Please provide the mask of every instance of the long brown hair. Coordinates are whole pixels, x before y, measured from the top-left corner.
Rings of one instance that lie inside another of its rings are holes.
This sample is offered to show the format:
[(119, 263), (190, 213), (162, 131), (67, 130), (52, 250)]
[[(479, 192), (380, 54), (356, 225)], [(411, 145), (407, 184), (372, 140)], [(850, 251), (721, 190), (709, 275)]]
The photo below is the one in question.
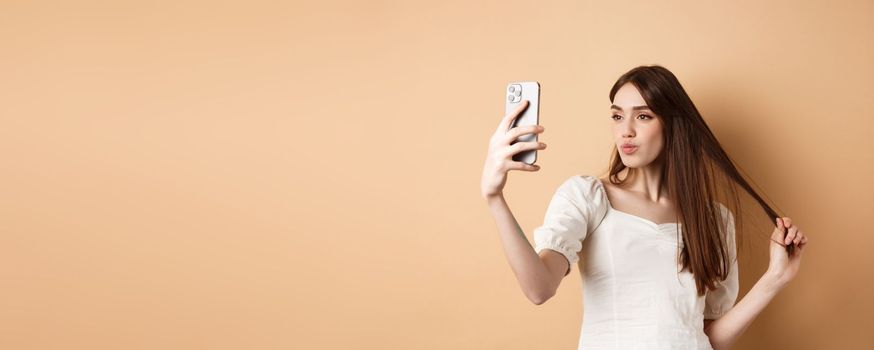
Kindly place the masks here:
[[(755, 191), (739, 172), (737, 167), (722, 147), (673, 73), (659, 65), (635, 67), (621, 76), (610, 90), (609, 96), (611, 103), (619, 89), (627, 83), (633, 84), (663, 125), (664, 148), (656, 160), (662, 162), (661, 185), (677, 206), (677, 222), (682, 224), (683, 249), (678, 253), (684, 271), (688, 269), (694, 276), (699, 297), (705, 294), (705, 289), (712, 290), (728, 276), (732, 262), (724, 224), (729, 222), (728, 218), (723, 218), (717, 203), (724, 205), (735, 219), (736, 228), (735, 235), (741, 243), (741, 207), (736, 185), (739, 185), (757, 201), (773, 222), (781, 216)], [(618, 173), (626, 168), (619, 156), (618, 150), (614, 144), (609, 171), (609, 182), (620, 185), (637, 169), (629, 168), (626, 179), (618, 179)]]

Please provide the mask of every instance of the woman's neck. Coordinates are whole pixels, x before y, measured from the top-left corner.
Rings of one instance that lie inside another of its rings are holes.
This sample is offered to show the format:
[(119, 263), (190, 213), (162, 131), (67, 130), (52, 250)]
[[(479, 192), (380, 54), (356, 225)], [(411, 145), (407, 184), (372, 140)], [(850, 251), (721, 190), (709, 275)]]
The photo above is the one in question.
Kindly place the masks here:
[(654, 203), (663, 203), (668, 201), (668, 195), (665, 186), (662, 185), (662, 176), (661, 167), (651, 164), (641, 168), (635, 168), (634, 171), (630, 171), (630, 168), (626, 168), (626, 178), (624, 183), (621, 187), (625, 190), (639, 194)]

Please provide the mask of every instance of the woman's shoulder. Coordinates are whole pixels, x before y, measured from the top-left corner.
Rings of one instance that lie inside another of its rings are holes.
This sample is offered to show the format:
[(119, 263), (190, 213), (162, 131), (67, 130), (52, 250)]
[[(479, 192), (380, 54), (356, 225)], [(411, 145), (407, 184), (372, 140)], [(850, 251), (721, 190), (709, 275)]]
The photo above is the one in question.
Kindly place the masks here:
[(721, 216), (725, 221), (729, 221), (733, 222), (734, 218), (734, 215), (730, 209), (725, 205), (721, 202), (717, 200), (714, 200), (713, 203), (715, 203)]
[(570, 187), (589, 189), (595, 190), (602, 189), (604, 185), (601, 179), (595, 176), (586, 174), (575, 174), (566, 179), (562, 185), (564, 187)]
[(559, 187), (557, 191), (573, 199), (584, 200), (582, 201), (598, 204), (605, 204), (606, 200), (606, 196), (604, 191), (603, 184), (600, 179), (594, 176), (586, 174), (575, 174), (566, 179)]

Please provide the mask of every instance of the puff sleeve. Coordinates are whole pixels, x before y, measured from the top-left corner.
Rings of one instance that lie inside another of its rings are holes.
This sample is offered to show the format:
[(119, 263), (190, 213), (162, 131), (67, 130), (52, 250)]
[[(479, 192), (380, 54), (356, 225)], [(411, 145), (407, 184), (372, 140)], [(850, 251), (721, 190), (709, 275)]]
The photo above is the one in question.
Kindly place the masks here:
[(735, 223), (733, 214), (722, 204), (718, 202), (725, 224), (723, 232), (727, 232), (729, 252), (731, 259), (730, 270), (725, 280), (721, 281), (720, 285), (715, 289), (707, 292), (706, 296), (704, 314), (704, 319), (718, 319), (730, 310), (735, 305), (739, 290), (739, 281), (736, 244), (735, 237)]
[(535, 250), (538, 254), (545, 249), (555, 250), (565, 256), (569, 263), (569, 267), (565, 275), (569, 274), (572, 266), (580, 260), (578, 254), (582, 248), (582, 242), (597, 226), (606, 214), (607, 208), (606, 195), (602, 186), (594, 177), (586, 175), (579, 175), (570, 178), (560, 185), (554, 193), (546, 211), (543, 224), (533, 231)]

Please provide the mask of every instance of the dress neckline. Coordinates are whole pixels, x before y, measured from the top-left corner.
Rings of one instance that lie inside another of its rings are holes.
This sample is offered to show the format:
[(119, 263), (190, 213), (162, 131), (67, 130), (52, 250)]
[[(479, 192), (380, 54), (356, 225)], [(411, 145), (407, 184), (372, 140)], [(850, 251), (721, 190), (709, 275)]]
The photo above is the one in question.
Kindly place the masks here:
[(613, 207), (607, 195), (607, 191), (600, 178), (594, 177), (601, 189), (604, 193), (604, 197), (607, 201), (608, 209), (626, 216), (637, 219), (646, 223), (652, 226), (660, 228), (666, 226), (681, 226), (682, 223), (675, 222), (663, 223), (659, 224), (652, 221), (648, 219), (635, 215), (619, 210)]

